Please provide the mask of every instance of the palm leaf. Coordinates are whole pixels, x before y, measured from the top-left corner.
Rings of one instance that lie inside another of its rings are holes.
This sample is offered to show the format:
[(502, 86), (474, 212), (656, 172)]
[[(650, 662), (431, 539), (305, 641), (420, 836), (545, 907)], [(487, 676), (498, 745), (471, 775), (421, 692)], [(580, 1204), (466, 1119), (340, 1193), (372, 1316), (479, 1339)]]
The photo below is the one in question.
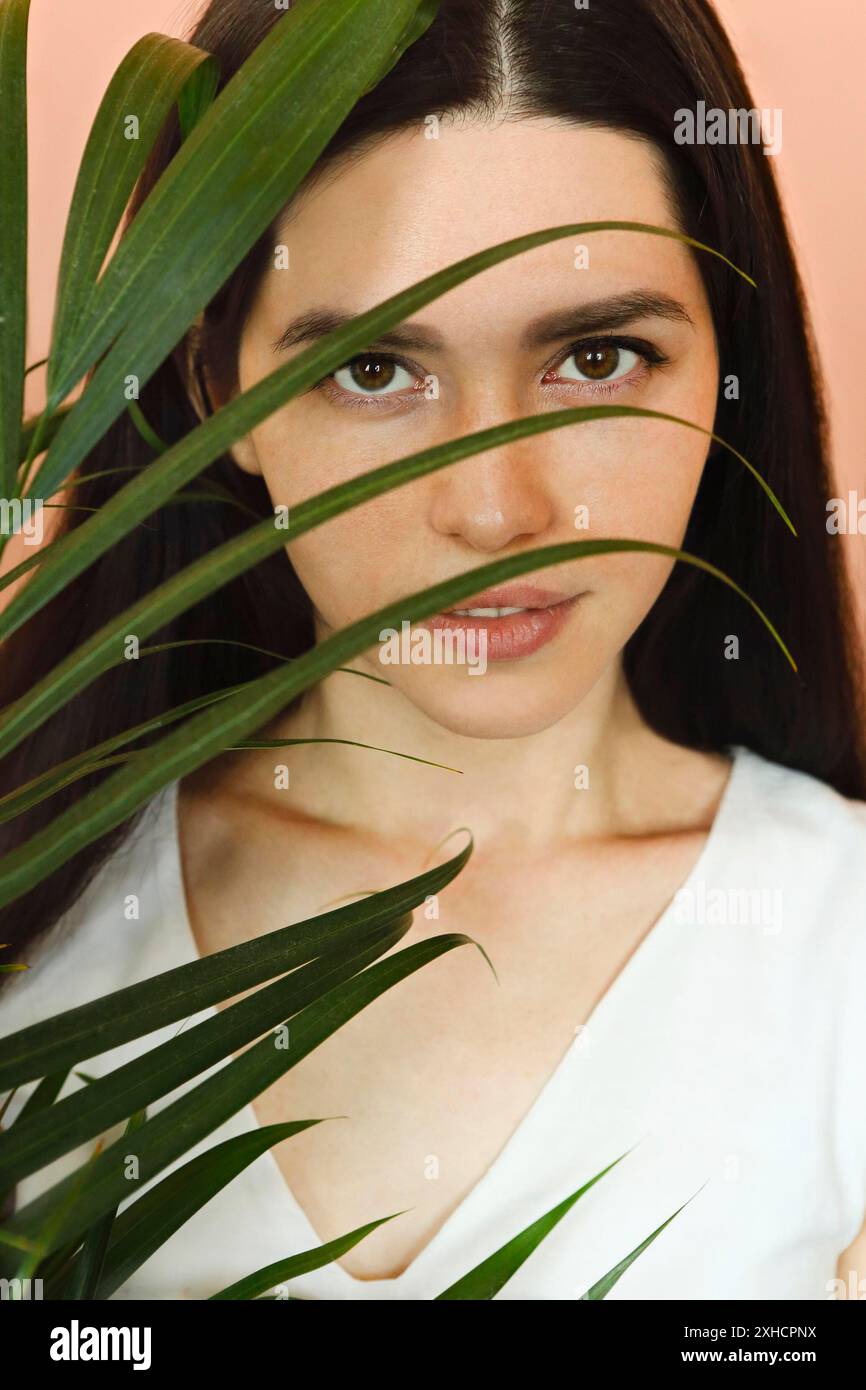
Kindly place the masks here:
[[(0, 615), (0, 638), (8, 636), (72, 579), (195, 476), (282, 405), (345, 363), (346, 359), (420, 307), (487, 268), (533, 248), (561, 238), (613, 230), (639, 233), (673, 239), (729, 262), (725, 257), (684, 234), (642, 223), (605, 221), (565, 225), (515, 238), (458, 261), (387, 300), (334, 331), (220, 409), (159, 458), (102, 507), (98, 516), (55, 544), (51, 557), (36, 577)], [(51, 462), (57, 441), (39, 475), (39, 495), (49, 495), (69, 469)], [(573, 418), (604, 418), (622, 407), (593, 407), (599, 414)], [(553, 422), (539, 428), (553, 428), (564, 412), (539, 417)], [(774, 494), (762, 483), (788, 525), (792, 526)]]
[(0, 1136), (0, 1185), (8, 1188), (119, 1122), (132, 1109), (138, 1110), (174, 1090), (285, 1021), (391, 949), (411, 927), (411, 915), (406, 915), (393, 926), (375, 928), (359, 934), (345, 947), (312, 962), (137, 1057), (51, 1107), (45, 1108)]
[[(23, 1259), (16, 1260), (4, 1250), (0, 1255), (0, 1265), (5, 1273), (19, 1280), (29, 1279), (52, 1251), (59, 1250), (70, 1242), (56, 1239), (56, 1234), (72, 1216), (78, 1196), (98, 1156), (98, 1150), (84, 1164), (71, 1175), (58, 1201), (42, 1220), (36, 1221), (20, 1247), (25, 1251)], [(9, 1223), (3, 1234), (3, 1244), (14, 1245), (17, 1233), (10, 1229), (17, 1217)]]
[[(69, 1074), (67, 1069), (44, 1077), (26, 1100), (13, 1123), (17, 1124), (36, 1115), (54, 1103)], [(0, 1210), (4, 1207), (15, 1184), (8, 1184), (5, 1189), (0, 1184)], [(11, 1091), (0, 1111), (0, 1121), (5, 1113), (6, 1106), (10, 1103), (15, 1091)], [(4, 1132), (0, 1129), (0, 1139)]]
[[(59, 362), (71, 352), (114, 235), (130, 197), (156, 139), (171, 110), (202, 72), (211, 82), (219, 76), (216, 60), (204, 51), (182, 41), (159, 34), (148, 34), (138, 41), (121, 62), (106, 91), (93, 124), (81, 162), (68, 215), (59, 274), (51, 353)], [(137, 138), (127, 138), (125, 120), (133, 113), (138, 123)]]
[(115, 1220), (101, 1276), (95, 1294), (96, 1299), (107, 1299), (130, 1278), (132, 1274), (186, 1222), (268, 1149), (322, 1121), (304, 1120), (266, 1126), (219, 1143), (189, 1161), (132, 1202)]
[(0, 1089), (5, 1089), (74, 1065), (193, 1014), (342, 946), (376, 927), (391, 924), (452, 882), (468, 861), (472, 850), (471, 842), (450, 860), (394, 887), (304, 921), (167, 971), (4, 1037), (0, 1065)]
[[(3, 215), (0, 224), (0, 486), (5, 499), (15, 495), (25, 373), (27, 261), (27, 146), (26, 69), (29, 0), (0, 0), (0, 206)], [(0, 536), (0, 549), (6, 539)]]
[(49, 797), (66, 785), (88, 774), (99, 767), (107, 765), (111, 755), (128, 743), (166, 726), (209, 704), (227, 696), (242, 687), (242, 683), (194, 698), (117, 734), (67, 759), (33, 778), (0, 798), (0, 824), (7, 822)]
[(582, 1297), (581, 1301), (598, 1301), (604, 1299), (608, 1293), (630, 1266), (675, 1218), (683, 1210), (686, 1203), (678, 1209), (628, 1255), (591, 1287)]
[(526, 1228), (438, 1296), (437, 1300), (488, 1300), (493, 1298), (583, 1195), (620, 1162), (625, 1155), (621, 1155), (573, 1193)]
[(220, 76), (218, 65), (215, 60), (212, 64), (200, 66), (185, 85), (178, 99), (178, 114), (182, 140), (186, 140), (214, 100), (216, 95)]
[(630, 552), (657, 555), (685, 562), (715, 577), (737, 593), (758, 615), (795, 671), (796, 663), (769, 618), (735, 582), (707, 561), (674, 548), (650, 542), (613, 539), (564, 543), (509, 556), (404, 598), (338, 631), (287, 667), (279, 667), (247, 685), (243, 690), (196, 715), (137, 757), (134, 763), (108, 776), (102, 783), (23, 845), (0, 859), (0, 905), (15, 899), (97, 838), (125, 820), (170, 781), (186, 775), (235, 740), (259, 728), (336, 667), (373, 646), (384, 629), (399, 628), (403, 621), (419, 621), (482, 589), (550, 565), (593, 556)]
[(349, 1251), (374, 1230), (402, 1213), (396, 1214), (370, 1222), (344, 1235), (324, 1244), (268, 1265), (211, 1296), (211, 1300), (249, 1300), (257, 1298), (280, 1284), (333, 1262)]
[[(64, 1287), (64, 1298), (68, 1300), (89, 1300), (94, 1298), (102, 1272), (115, 1221), (116, 1209), (102, 1216), (86, 1234), (82, 1247), (75, 1259)], [(125, 1130), (125, 1138), (129, 1136), (145, 1122), (146, 1112), (140, 1111), (130, 1117)]]
[[(129, 743), (169, 725), (197, 710), (243, 688), (244, 682), (196, 697), (104, 740), (50, 768), (0, 798), (0, 825), (47, 799), (65, 786), (127, 756), (111, 757), (115, 752)], [(201, 638), (158, 644), (140, 650), (140, 658), (169, 649), (211, 644), (241, 647), (283, 660), (292, 659), (249, 643), (227, 639)], [(356, 747), (372, 749), (451, 771), (457, 770), (394, 750), (383, 749), (352, 740), (336, 740)], [(366, 672), (341, 666), (338, 671), (388, 686), (389, 682)], [(272, 741), (274, 747), (293, 743), (318, 743), (335, 741), (322, 739)], [(246, 741), (244, 747), (262, 747), (267, 745)]]
[(56, 542), (47, 542), (34, 551), (22, 561), (4, 573), (0, 579), (0, 592), (15, 583), (32, 569), (44, 562)]
[[(247, 1105), (376, 998), (430, 962), (462, 945), (475, 944), (461, 934), (447, 934), (425, 940), (377, 963), (307, 1007), (292, 1021), (290, 1050), (275, 1048), (273, 1037), (266, 1037), (148, 1120), (138, 1133), (137, 1155), (144, 1183)], [(38, 1239), (44, 1254), (69, 1242), (129, 1195), (129, 1182), (124, 1173), (120, 1150), (125, 1145), (121, 1139), (93, 1159), (84, 1171), (78, 1170), (29, 1203), (6, 1223), (7, 1236)], [(0, 1249), (0, 1274), (15, 1267), (7, 1251)]]
[(126, 407), (118, 383), (133, 374), (142, 386), (290, 198), (355, 103), (364, 85), (378, 80), (418, 10), (418, 0), (391, 0), (385, 8), (376, 0), (299, 0), (265, 37), (197, 123), (135, 217), (87, 305), (75, 334), (49, 362), (47, 412), (52, 413), (89, 368), (101, 358), (81, 400), (65, 419), (44, 464), (40, 488), (48, 491), (64, 479)]
[(69, 1069), (64, 1069), (44, 1077), (25, 1102), (18, 1114), (14, 1123), (18, 1124), (35, 1116), (54, 1104), (69, 1074)]
[[(125, 764), (137, 757), (141, 750), (133, 750), (91, 760), (85, 755), (78, 755), (57, 768), (51, 769), (11, 795), (8, 802), (0, 813), (0, 824), (16, 816), (49, 798), (62, 788), (109, 767)], [(460, 774), (460, 770), (413, 754), (355, 740), (341, 738), (321, 737), (256, 740), (247, 738), (232, 744), (224, 751), (257, 750), (302, 746), (337, 745), (381, 753), (433, 768)], [(188, 703), (199, 707), (225, 696), (221, 693), (216, 697), (203, 697)], [(127, 742), (129, 735), (125, 732), (110, 742)], [(146, 721), (151, 725), (172, 723), (165, 717), (161, 720)], [(0, 805), (8, 799), (1, 798)], [(67, 766), (74, 761), (75, 767)]]
[[(327, 490), (294, 508), (287, 529), (276, 528), (271, 518), (223, 544), (157, 587), (100, 629), (0, 715), (0, 757), (5, 754), (105, 670), (123, 660), (123, 639), (131, 631), (142, 639), (216, 589), (309, 530), (347, 509), (466, 457), (548, 430), (608, 418), (657, 418), (692, 429), (725, 445), (717, 436), (681, 418), (625, 405), (575, 408), (517, 419), (416, 453)], [(148, 487), (143, 474), (102, 507), (98, 515), (71, 535), (55, 543), (53, 556), (0, 616), (0, 636), (7, 635), (41, 607), (66, 580), (61, 576), (77, 573), (113, 542), (113, 527), (119, 535), (126, 533), (130, 506)], [(159, 469), (175, 450), (171, 450), (147, 472)], [(193, 445), (198, 430), (180, 448)], [(746, 467), (755, 470), (740, 454), (735, 455)]]
[(21, 463), (36, 454), (34, 436), (39, 430), (39, 444), (42, 449), (47, 449), (57, 433), (65, 417), (73, 407), (66, 405), (58, 409), (48, 418), (42, 415), (27, 419), (21, 426), (20, 439), (18, 450), (18, 458)]
[(127, 410), (140, 436), (157, 455), (165, 452), (167, 446), (148, 422), (136, 400), (130, 400), (127, 405)]

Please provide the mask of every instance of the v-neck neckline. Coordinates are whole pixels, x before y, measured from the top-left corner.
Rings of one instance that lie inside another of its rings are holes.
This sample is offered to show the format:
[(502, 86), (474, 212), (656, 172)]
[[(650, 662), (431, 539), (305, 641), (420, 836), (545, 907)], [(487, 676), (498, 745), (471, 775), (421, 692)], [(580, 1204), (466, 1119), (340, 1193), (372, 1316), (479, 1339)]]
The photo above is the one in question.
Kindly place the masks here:
[[(357, 1278), (335, 1260), (328, 1267), (346, 1290), (361, 1298), (383, 1291), (395, 1296), (414, 1283), (446, 1247), (455, 1229), (469, 1217), (526, 1139), (549, 1099), (576, 1058), (587, 1056), (580, 1043), (588, 1033), (595, 1037), (626, 986), (671, 937), (668, 927), (675, 918), (677, 899), (703, 878), (716, 876), (707, 872), (717, 855), (740, 802), (740, 786), (752, 755), (743, 746), (729, 748), (732, 764), (704, 843), (687, 875), (666, 906), (638, 942), (593, 1007), (527, 1109), (488, 1166), (407, 1266), (396, 1276), (372, 1279)], [(178, 806), (178, 780), (168, 785), (162, 793), (166, 844), (158, 859), (161, 894), (185, 960), (203, 959), (193, 932), (187, 906), (180, 846)], [(288, 1207), (295, 1224), (305, 1232), (303, 1249), (315, 1248), (323, 1243), (286, 1179), (270, 1148), (259, 1159), (269, 1168), (272, 1189)], [(237, 1113), (255, 1130), (263, 1128), (251, 1101)], [(441, 1292), (454, 1279), (445, 1275)]]

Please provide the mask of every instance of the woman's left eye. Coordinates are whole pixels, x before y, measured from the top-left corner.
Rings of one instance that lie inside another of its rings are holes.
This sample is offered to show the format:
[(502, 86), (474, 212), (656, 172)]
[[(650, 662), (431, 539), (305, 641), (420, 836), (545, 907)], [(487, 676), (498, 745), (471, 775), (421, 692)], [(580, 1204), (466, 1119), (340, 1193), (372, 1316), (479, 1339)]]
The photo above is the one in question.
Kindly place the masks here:
[(560, 378), (591, 383), (608, 383), (629, 375), (642, 359), (638, 352), (624, 345), (604, 341), (578, 345), (555, 370), (555, 375)]
[(382, 396), (401, 391), (413, 386), (415, 379), (410, 372), (393, 358), (374, 354), (364, 354), (353, 359), (333, 374), (333, 380), (338, 387), (350, 394), (364, 396)]
[[(397, 409), (425, 397), (425, 378), (422, 370), (385, 352), (368, 351), (351, 359), (318, 385), (338, 403), (344, 405)], [(604, 391), (627, 378), (636, 382), (642, 378), (646, 369), (668, 360), (650, 344), (634, 340), (603, 338), (574, 343), (565, 356), (543, 373), (542, 384), (549, 385), (565, 382), (581, 383), (586, 389)]]

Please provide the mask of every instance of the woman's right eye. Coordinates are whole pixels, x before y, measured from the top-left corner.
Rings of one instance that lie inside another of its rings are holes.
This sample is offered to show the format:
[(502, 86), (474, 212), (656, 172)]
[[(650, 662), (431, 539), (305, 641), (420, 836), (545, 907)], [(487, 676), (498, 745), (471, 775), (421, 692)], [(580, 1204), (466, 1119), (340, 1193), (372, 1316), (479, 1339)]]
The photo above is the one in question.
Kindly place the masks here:
[(332, 379), (339, 388), (352, 394), (381, 396), (414, 387), (415, 379), (407, 369), (394, 359), (386, 356), (371, 353), (358, 356), (333, 373)]

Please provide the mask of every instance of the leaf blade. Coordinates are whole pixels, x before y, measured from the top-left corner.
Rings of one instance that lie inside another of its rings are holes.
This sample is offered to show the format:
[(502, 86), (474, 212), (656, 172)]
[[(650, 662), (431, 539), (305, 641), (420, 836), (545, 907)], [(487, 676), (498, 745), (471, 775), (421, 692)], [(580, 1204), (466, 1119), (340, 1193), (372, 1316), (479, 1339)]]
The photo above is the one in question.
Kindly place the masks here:
[(0, 1061), (0, 1088), (4, 1089), (59, 1071), (194, 1013), (304, 963), (327, 950), (336, 949), (355, 933), (392, 921), (415, 908), (452, 881), (468, 861), (472, 851), (471, 841), (458, 853), (443, 863), (391, 888), (299, 923), (181, 966), (5, 1036)]
[(95, 1297), (108, 1300), (150, 1256), (191, 1217), (268, 1149), (323, 1121), (303, 1120), (272, 1125), (225, 1140), (190, 1160), (178, 1170), (170, 1174), (128, 1206), (116, 1219)]
[[(89, 1300), (95, 1297), (96, 1289), (101, 1276), (116, 1217), (116, 1208), (105, 1213), (86, 1234), (81, 1249), (74, 1258), (67, 1283), (64, 1288), (64, 1299), (74, 1301)], [(143, 1110), (130, 1117), (126, 1127), (125, 1137), (129, 1136), (144, 1123), (146, 1116)]]
[(26, 365), (25, 361), (28, 211), (26, 70), (29, 0), (2, 0), (0, 7), (0, 207), (4, 211), (0, 228), (0, 488), (5, 499), (15, 496)]
[[(4, 756), (23, 738), (104, 670), (121, 659), (123, 638), (131, 630), (143, 638), (245, 570), (332, 516), (463, 458), (541, 432), (606, 418), (644, 418), (664, 420), (694, 430), (723, 445), (753, 473), (753, 465), (718, 436), (683, 418), (630, 406), (585, 406), (513, 420), (405, 457), (330, 489), (294, 507), (289, 527), (281, 531), (269, 520), (251, 528), (191, 564), (109, 622), (60, 663), (23, 698), (7, 706), (0, 717), (0, 756)], [(139, 478), (101, 508), (100, 515), (55, 544), (55, 554), (0, 616), (0, 638), (17, 628), (67, 581), (123, 534), (130, 512), (142, 510), (138, 499), (148, 482)], [(164, 459), (150, 468), (159, 469)]]
[[(72, 578), (143, 519), (280, 406), (343, 364), (344, 360), (417, 309), (485, 269), (538, 246), (566, 237), (615, 230), (670, 238), (718, 258), (751, 283), (755, 283), (717, 251), (683, 234), (641, 223), (606, 221), (565, 225), (511, 239), (458, 261), (390, 298), (336, 330), (216, 412), (105, 505), (96, 519), (60, 541), (44, 571), (0, 613), (0, 637), (8, 636)], [(40, 493), (49, 493), (59, 484), (54, 474), (64, 474), (64, 464), (46, 469), (50, 456), (38, 477)], [(776, 497), (761, 481), (789, 526), (793, 528)], [(746, 463), (724, 440), (717, 441)], [(45, 428), (54, 429), (54, 415)]]
[(209, 64), (199, 67), (184, 86), (178, 99), (178, 115), (182, 140), (186, 140), (212, 103), (216, 96), (220, 75), (219, 66), (215, 59)]
[(77, 1091), (0, 1135), (0, 1184), (8, 1188), (119, 1122), (132, 1109), (143, 1109), (299, 1012), (339, 984), (353, 976), (396, 944), (412, 924), (410, 915), (389, 928), (376, 927), (358, 935), (350, 943), (296, 969), (275, 982), (158, 1045), (90, 1083), (85, 1092)]
[(120, 383), (132, 374), (143, 385), (288, 200), (355, 103), (365, 80), (375, 80), (418, 6), (418, 0), (392, 0), (384, 10), (377, 0), (298, 0), (264, 38), (191, 131), (132, 223), (103, 275), (68, 353), (49, 362), (48, 407), (53, 412), (88, 368), (105, 353), (75, 409), (66, 418), (44, 464), (45, 488), (59, 485), (126, 406)]
[[(78, 331), (110, 245), (137, 180), (167, 116), (200, 69), (213, 76), (217, 64), (211, 55), (185, 42), (160, 34), (147, 34), (136, 43), (116, 69), (97, 111), (79, 168), (66, 225), (59, 273), (51, 354), (61, 361), (67, 349), (67, 339)], [(128, 137), (125, 123), (133, 115), (138, 123), (134, 138)]]
[(510, 1279), (581, 1197), (619, 1163), (625, 1155), (621, 1155), (561, 1202), (557, 1204), (440, 1294), (435, 1301), (472, 1300), (479, 1301), (492, 1299)]
[[(304, 1010), (293, 1023), (291, 1056), (280, 1056), (267, 1037), (147, 1121), (138, 1134), (138, 1158), (144, 1183), (231, 1117), (384, 992), (442, 955), (462, 945), (476, 944), (460, 934), (447, 934), (422, 941), (380, 961)], [(128, 1181), (124, 1176), (117, 1140), (83, 1169), (75, 1172), (32, 1201), (5, 1224), (7, 1237), (39, 1237), (44, 1254), (66, 1244), (130, 1194)], [(0, 1248), (0, 1271), (10, 1268), (9, 1255)]]
[(684, 1208), (687, 1202), (676, 1211), (621, 1261), (609, 1271), (583, 1295), (581, 1301), (599, 1301), (604, 1299), (609, 1291), (618, 1281), (630, 1266), (639, 1256), (662, 1232)]
[(270, 1264), (260, 1269), (213, 1295), (209, 1301), (230, 1300), (234, 1301), (254, 1299), (286, 1281), (325, 1266), (340, 1258), (374, 1230), (402, 1213), (396, 1214), (370, 1222), (322, 1245)]
[(243, 738), (266, 723), (295, 698), (337, 667), (373, 646), (383, 629), (400, 628), (401, 622), (422, 620), (482, 589), (550, 565), (593, 556), (628, 552), (650, 554), (688, 563), (723, 582), (754, 610), (796, 672), (796, 663), (769, 617), (728, 575), (700, 557), (664, 545), (616, 538), (596, 541), (576, 541), (512, 555), (402, 599), (334, 633), (287, 667), (278, 668), (248, 684), (243, 690), (196, 715), (139, 756), (134, 763), (107, 777), (97, 788), (0, 861), (0, 905), (17, 898), (93, 840), (123, 821), (168, 783), (187, 774), (235, 738)]

